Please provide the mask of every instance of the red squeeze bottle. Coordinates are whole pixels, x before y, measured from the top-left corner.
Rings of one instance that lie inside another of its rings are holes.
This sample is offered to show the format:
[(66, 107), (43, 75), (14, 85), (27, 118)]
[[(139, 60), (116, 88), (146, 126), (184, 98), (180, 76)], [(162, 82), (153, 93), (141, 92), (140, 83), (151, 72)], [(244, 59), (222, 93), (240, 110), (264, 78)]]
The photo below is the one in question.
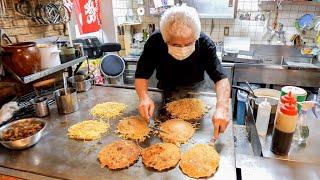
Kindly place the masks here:
[(274, 154), (281, 155), (287, 155), (290, 149), (291, 144), (294, 132), (296, 127), (298, 116), (297, 101), (295, 97), (290, 97), (293, 95), (289, 94), (285, 99), (286, 99), (286, 103), (283, 104), (281, 103), (277, 113), (278, 113), (273, 134), (271, 146), (271, 150)]
[(281, 96), (277, 106), (276, 114), (274, 120), (275, 123), (276, 121), (276, 120), (278, 117), (279, 111), (280, 113), (280, 108), (282, 104), (291, 103), (289, 102), (293, 103), (297, 103), (296, 97), (294, 95), (291, 91), (289, 93), (282, 96)]
[(290, 103), (295, 103), (296, 105), (297, 101), (296, 98), (291, 91), (289, 93), (285, 95), (280, 98), (280, 102), (281, 104)]

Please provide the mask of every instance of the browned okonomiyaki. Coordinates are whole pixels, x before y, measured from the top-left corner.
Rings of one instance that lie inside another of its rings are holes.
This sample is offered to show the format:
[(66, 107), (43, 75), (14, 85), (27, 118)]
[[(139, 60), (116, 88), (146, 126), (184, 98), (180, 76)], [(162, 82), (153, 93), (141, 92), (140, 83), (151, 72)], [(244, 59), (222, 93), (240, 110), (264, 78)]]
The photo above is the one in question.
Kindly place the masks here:
[(160, 125), (160, 130), (165, 131), (163, 132), (160, 131), (159, 134), (160, 137), (164, 142), (171, 143), (178, 145), (185, 143), (192, 137), (195, 132), (195, 129), (192, 124), (183, 120), (179, 119), (170, 119), (172, 120), (168, 120), (161, 124)]
[(209, 177), (210, 176), (215, 173), (217, 168), (219, 165), (220, 157), (214, 147), (207, 144), (197, 144), (186, 152), (182, 154), (180, 163), (180, 167), (183, 173), (184, 173), (190, 177), (195, 178)]
[(126, 168), (134, 164), (138, 159), (141, 151), (139, 146), (134, 143), (134, 142), (126, 140), (119, 140), (107, 145), (104, 147), (102, 149), (99, 153), (98, 158), (101, 164), (101, 168), (106, 166), (110, 169), (114, 169), (113, 170)]
[(144, 141), (150, 132), (151, 130), (148, 126), (147, 122), (141, 117), (139, 116), (130, 116), (132, 117), (123, 118), (125, 119), (121, 120), (117, 126), (117, 132), (121, 134), (120, 135), (121, 137), (126, 139), (137, 140), (141, 142)]
[(180, 99), (175, 101), (169, 102), (171, 103), (166, 104), (166, 109), (169, 114), (174, 118), (182, 119), (188, 121), (192, 121), (199, 120), (207, 111), (206, 107), (203, 101), (197, 98), (183, 98), (185, 99)]
[(160, 171), (168, 169), (175, 167), (178, 163), (180, 159), (181, 156), (179, 148), (176, 145), (168, 143), (158, 143), (153, 145), (142, 150), (141, 154), (143, 162), (146, 167), (155, 169), (156, 170)]

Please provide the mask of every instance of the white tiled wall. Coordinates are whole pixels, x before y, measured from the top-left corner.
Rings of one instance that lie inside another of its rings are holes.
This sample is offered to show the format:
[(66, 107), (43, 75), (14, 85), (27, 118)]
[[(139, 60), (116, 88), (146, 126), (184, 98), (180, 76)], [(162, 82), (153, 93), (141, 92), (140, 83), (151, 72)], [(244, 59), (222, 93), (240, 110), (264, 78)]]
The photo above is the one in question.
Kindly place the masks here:
[[(271, 25), (275, 17), (275, 5), (271, 4), (263, 5), (259, 5), (258, 0), (239, 0), (238, 6), (237, 15), (236, 19), (201, 19), (202, 31), (211, 36), (214, 41), (222, 41), (224, 37), (224, 27), (229, 27), (229, 36), (246, 36), (251, 38), (252, 43), (257, 44), (268, 44), (267, 38), (262, 35), (266, 32), (265, 21), (243, 20), (239, 20), (240, 13), (251, 13), (251, 19), (254, 19), (255, 15), (260, 12), (264, 13), (267, 18), (267, 11), (271, 11), (270, 16), (270, 23)], [(312, 6), (286, 5), (284, 4), (279, 11), (279, 18), (280, 22), (284, 24), (285, 36), (286, 37), (287, 45), (291, 45), (290, 38), (293, 34), (300, 33), (296, 29), (294, 25), (295, 20), (300, 17), (304, 14), (309, 13), (316, 15), (320, 15), (320, 6)], [(128, 8), (132, 8), (135, 14), (137, 6), (136, 0), (113, 0), (114, 12), (115, 18), (115, 22), (121, 22), (125, 21), (125, 16)], [(154, 23), (158, 28), (159, 24), (159, 17), (147, 16), (142, 17), (143, 25), (139, 27), (141, 29), (146, 28), (147, 24)], [(315, 31), (311, 31), (302, 36), (304, 41), (309, 45), (313, 45), (316, 32)], [(212, 22), (213, 26), (212, 33), (211, 33)], [(275, 42), (272, 42), (273, 45)]]

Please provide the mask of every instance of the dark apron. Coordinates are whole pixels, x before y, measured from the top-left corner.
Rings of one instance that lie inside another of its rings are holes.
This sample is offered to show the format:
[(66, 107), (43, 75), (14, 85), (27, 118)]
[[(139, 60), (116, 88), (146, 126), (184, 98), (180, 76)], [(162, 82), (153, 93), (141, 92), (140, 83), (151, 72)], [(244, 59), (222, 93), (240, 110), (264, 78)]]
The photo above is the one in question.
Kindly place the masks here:
[(190, 92), (196, 93), (201, 91), (205, 85), (205, 80), (186, 86), (178, 86), (171, 90), (164, 90), (164, 103), (166, 103), (180, 99), (185, 98), (191, 97), (190, 96)]

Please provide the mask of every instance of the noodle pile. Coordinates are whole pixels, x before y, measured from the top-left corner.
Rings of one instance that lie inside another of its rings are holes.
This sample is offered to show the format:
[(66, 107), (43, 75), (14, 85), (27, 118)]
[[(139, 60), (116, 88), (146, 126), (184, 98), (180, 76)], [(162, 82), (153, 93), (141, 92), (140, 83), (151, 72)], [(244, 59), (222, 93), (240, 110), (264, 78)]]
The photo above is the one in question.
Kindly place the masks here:
[(107, 102), (99, 104), (95, 105), (90, 111), (90, 114), (96, 117), (107, 119), (110, 119), (121, 115), (124, 110), (126, 109), (126, 105), (124, 103), (112, 102)]
[(72, 139), (83, 140), (95, 140), (101, 138), (102, 135), (106, 133), (109, 129), (110, 128), (109, 124), (103, 121), (91, 120), (86, 120), (73, 125), (68, 129), (68, 133), (67, 136)]

